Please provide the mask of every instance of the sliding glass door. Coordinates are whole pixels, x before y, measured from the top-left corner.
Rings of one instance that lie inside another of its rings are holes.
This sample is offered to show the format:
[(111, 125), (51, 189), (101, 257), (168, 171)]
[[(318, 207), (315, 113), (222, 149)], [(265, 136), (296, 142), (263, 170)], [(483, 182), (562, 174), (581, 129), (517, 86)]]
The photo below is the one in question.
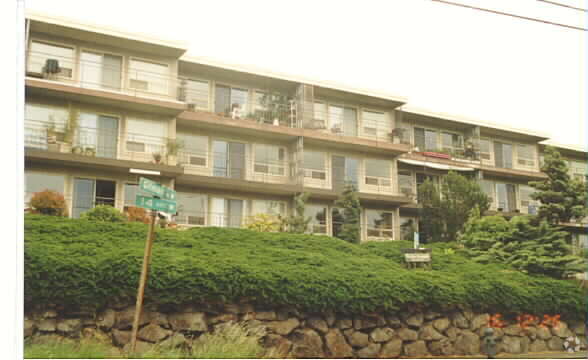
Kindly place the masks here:
[(95, 205), (105, 205), (114, 206), (115, 204), (116, 183), (113, 181), (76, 178), (74, 180), (74, 193), (72, 215), (75, 218), (79, 218), (82, 213), (93, 208)]
[(121, 90), (122, 70), (122, 57), (113, 55), (96, 53), (92, 52), (84, 51), (81, 57), (81, 82), (84, 87), (99, 88), (103, 88), (115, 90)]
[(346, 184), (350, 184), (354, 185), (357, 190), (358, 188), (358, 176), (359, 160), (342, 156), (332, 155), (332, 189), (339, 192), (343, 190)]
[(118, 143), (118, 117), (88, 113), (81, 113), (79, 119), (79, 125), (76, 138), (76, 145), (85, 148), (93, 148), (97, 157), (116, 158)]
[(237, 199), (213, 198), (211, 200), (211, 209), (210, 220), (211, 226), (226, 227), (233, 227), (238, 228), (242, 224), (244, 201)]
[(245, 179), (246, 166), (245, 161), (245, 144), (235, 142), (217, 141), (213, 141), (213, 175), (216, 176), (227, 177), (237, 179)]

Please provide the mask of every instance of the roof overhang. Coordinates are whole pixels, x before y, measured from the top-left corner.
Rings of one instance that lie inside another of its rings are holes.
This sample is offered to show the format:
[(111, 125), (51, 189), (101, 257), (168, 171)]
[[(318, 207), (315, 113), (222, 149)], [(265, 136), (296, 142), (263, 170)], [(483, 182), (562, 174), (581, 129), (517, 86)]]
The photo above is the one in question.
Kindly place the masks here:
[(550, 141), (546, 141), (540, 144), (540, 150), (544, 150), (545, 146), (550, 146), (554, 147), (561, 153), (565, 156), (570, 156), (579, 158), (583, 158), (585, 161), (588, 157), (588, 147), (584, 147), (569, 145), (561, 144)]
[(428, 167), (434, 169), (450, 171), (474, 171), (474, 168), (466, 167), (461, 167), (452, 165), (437, 163), (408, 159), (399, 158), (398, 161), (406, 164), (420, 166)]
[(47, 34), (60, 37), (84, 41), (90, 41), (98, 44), (111, 46), (115, 43), (117, 47), (138, 51), (139, 52), (177, 58), (184, 54), (187, 50), (186, 44), (173, 41), (159, 39), (141, 34), (133, 33), (129, 33), (107, 27), (78, 22), (70, 19), (28, 11), (26, 13), (26, 19), (30, 20), (30, 31)]
[(442, 120), (451, 123), (458, 128), (460, 127), (465, 128), (478, 126), (485, 135), (495, 135), (509, 137), (515, 137), (520, 140), (525, 140), (537, 142), (546, 140), (550, 137), (546, 134), (524, 129), (519, 129), (512, 127), (457, 115), (435, 112), (425, 109), (417, 107), (404, 105), (400, 110), (404, 113), (411, 114), (421, 117), (425, 120), (434, 121)]
[(372, 90), (362, 89), (327, 81), (319, 81), (297, 76), (274, 72), (264, 69), (252, 66), (247, 66), (227, 63), (204, 57), (185, 55), (180, 58), (180, 69), (194, 69), (200, 66), (205, 66), (234, 71), (240, 73), (252, 75), (270, 80), (280, 80), (283, 82), (288, 82), (294, 84), (306, 84), (315, 86), (321, 91), (351, 95), (354, 96), (356, 102), (378, 103), (383, 106), (396, 107), (406, 103), (408, 98), (393, 95)]

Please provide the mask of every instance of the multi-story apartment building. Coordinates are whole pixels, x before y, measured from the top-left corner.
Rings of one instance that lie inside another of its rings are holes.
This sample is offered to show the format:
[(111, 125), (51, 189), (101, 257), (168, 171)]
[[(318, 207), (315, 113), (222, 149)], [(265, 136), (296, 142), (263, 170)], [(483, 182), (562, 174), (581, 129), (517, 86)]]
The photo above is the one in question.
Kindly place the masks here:
[[(26, 21), (25, 201), (35, 192), (48, 188), (64, 193), (72, 218), (98, 204), (108, 204), (123, 210), (133, 205), (139, 176), (145, 176), (174, 188), (178, 195), (178, 211), (174, 221), (184, 226), (243, 226), (250, 216), (261, 213), (286, 216), (292, 212), (293, 197), (300, 192), (311, 193), (305, 215), (312, 217), (309, 232), (336, 236), (341, 224), (339, 211), (333, 204), (346, 183), (352, 183), (357, 187), (362, 207), (362, 240), (391, 240), (409, 236), (406, 228), (418, 229), (417, 185), (427, 178), (437, 179), (451, 169), (476, 177), (493, 200), (492, 210), (506, 213), (534, 213), (536, 205), (529, 197), (528, 181), (546, 177), (539, 171), (540, 145), (548, 136), (411, 108), (404, 98), (238, 67), (185, 56), (186, 46), (30, 13)], [(581, 159), (585, 152), (569, 150), (570, 159)], [(585, 160), (574, 171), (586, 171)]]

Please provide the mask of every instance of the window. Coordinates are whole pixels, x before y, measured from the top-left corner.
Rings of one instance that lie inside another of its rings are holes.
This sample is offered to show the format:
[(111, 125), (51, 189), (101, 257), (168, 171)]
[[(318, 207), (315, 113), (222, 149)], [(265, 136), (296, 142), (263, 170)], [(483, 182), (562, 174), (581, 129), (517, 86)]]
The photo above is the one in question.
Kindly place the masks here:
[(325, 165), (326, 157), (325, 153), (321, 152), (309, 151), (305, 150), (303, 159), (304, 175), (305, 178), (308, 178), (320, 180), (326, 180), (326, 167)]
[(511, 169), (512, 167), (513, 158), (512, 145), (498, 142), (494, 142), (494, 148), (495, 166), (502, 168), (507, 168)]
[(252, 200), (251, 216), (252, 215), (264, 214), (274, 216), (286, 216), (286, 207), (285, 203), (281, 201), (267, 200)]
[(248, 115), (248, 117), (252, 117), (261, 123), (280, 125), (278, 124), (287, 125), (290, 113), (290, 103), (287, 96), (276, 93), (268, 93), (260, 91), (255, 91), (254, 96), (254, 109), (253, 114)]
[(169, 94), (169, 70), (168, 65), (161, 64), (133, 59), (131, 59), (129, 69), (129, 87), (133, 89), (156, 94), (167, 95)]
[(31, 198), (34, 193), (46, 190), (50, 190), (58, 192), (62, 194), (64, 193), (65, 177), (64, 175), (60, 175), (43, 173), (35, 172), (25, 171), (25, 205), (27, 205)]
[(185, 79), (181, 79), (180, 97), (180, 101), (184, 101), (189, 104), (194, 104), (195, 109), (209, 110), (209, 98), (210, 86), (208, 81)]
[(364, 110), (362, 112), (362, 123), (363, 135), (365, 136), (377, 138), (389, 139), (389, 135), (392, 130), (391, 122), (386, 118), (385, 113), (381, 112), (368, 111)]
[(387, 160), (373, 159), (365, 159), (365, 165), (366, 169), (365, 184), (369, 185), (387, 187), (391, 187), (391, 162)]
[(414, 127), (415, 146), (421, 151), (437, 151), (437, 132), (433, 130), (430, 130), (422, 128)]
[(571, 177), (586, 183), (586, 179), (588, 175), (588, 164), (584, 161), (570, 161), (569, 164), (569, 172)]
[(463, 136), (461, 135), (450, 133), (444, 132), (441, 134), (443, 150), (452, 153), (463, 153), (464, 147)]
[(347, 108), (338, 106), (329, 105), (328, 109), (329, 123), (329, 127), (332, 133), (341, 135), (350, 136), (357, 136), (357, 119), (356, 110), (351, 108)]
[(81, 55), (81, 60), (80, 81), (84, 87), (97, 88), (104, 88), (116, 90), (120, 90), (121, 86), (122, 72), (122, 57), (114, 55), (83, 51)]
[(64, 107), (52, 106), (40, 104), (33, 104), (27, 103), (25, 106), (25, 147), (29, 147), (43, 149), (47, 149), (47, 129), (53, 127), (57, 134), (56, 141), (63, 141), (69, 118), (69, 110)]
[(211, 198), (211, 204), (210, 221), (212, 226), (227, 227), (240, 227), (242, 223), (244, 210), (243, 209), (244, 201), (237, 199)]
[(153, 154), (158, 153), (164, 156), (165, 152), (168, 126), (168, 122), (164, 121), (147, 119), (131, 118), (127, 118), (127, 122), (126, 147), (128, 151), (137, 152), (143, 152)]
[(254, 171), (257, 173), (261, 173), (279, 176), (285, 176), (285, 149), (281, 147), (272, 145), (255, 144), (255, 160)]
[(79, 116), (79, 126), (76, 133), (75, 141), (75, 145), (84, 149), (89, 148), (94, 149), (96, 156), (110, 158), (116, 158), (118, 145), (118, 118), (112, 116), (82, 112)]
[(229, 115), (235, 119), (245, 118), (248, 114), (249, 92), (247, 89), (236, 88), (220, 85), (216, 85), (215, 90), (215, 112), (224, 114), (228, 116)]
[(414, 233), (418, 231), (417, 228), (418, 223), (414, 218), (408, 217), (402, 217), (401, 215), (400, 220), (400, 228), (401, 240), (410, 241), (414, 241)]
[(370, 237), (390, 239), (393, 239), (393, 213), (389, 212), (374, 210), (366, 210), (367, 226), (367, 236)]
[(511, 184), (500, 183), (496, 183), (497, 210), (507, 212), (512, 212), (516, 210), (516, 194), (515, 185)]
[(540, 202), (532, 199), (530, 195), (535, 192), (535, 189), (529, 186), (525, 185), (519, 185), (519, 192), (522, 210), (525, 213), (533, 215), (537, 214), (538, 207)]
[(316, 234), (327, 234), (327, 225), (326, 221), (327, 209), (325, 206), (309, 204), (307, 204), (305, 208), (305, 216), (311, 219), (308, 226), (309, 227), (308, 232)]
[(318, 129), (326, 129), (327, 109), (326, 105), (325, 103), (315, 102), (314, 105), (313, 110), (314, 114), (312, 123), (311, 124), (311, 128)]
[(206, 195), (181, 192), (177, 192), (177, 212), (176, 221), (181, 224), (202, 226), (206, 224), (207, 203), (208, 199)]
[[(73, 78), (74, 60), (74, 49), (70, 47), (51, 44), (36, 41), (32, 41), (30, 45), (28, 71), (36, 73), (49, 73), (64, 78)], [(57, 68), (53, 71), (51, 65), (47, 66), (49, 63), (57, 61)]]
[(234, 142), (218, 141), (214, 140), (212, 144), (213, 158), (213, 176), (227, 177), (237, 179), (244, 179), (246, 174), (245, 153), (245, 144)]
[(494, 204), (495, 200), (494, 193), (494, 184), (492, 181), (486, 180), (481, 180), (480, 182), (480, 186), (482, 190), (489, 198), (491, 205)]
[(480, 139), (480, 156), (482, 160), (486, 160), (490, 161), (491, 159), (491, 145), (490, 140), (486, 139)]
[(525, 145), (517, 144), (517, 163), (519, 166), (530, 167), (535, 168), (535, 147), (529, 145)]
[(72, 216), (77, 219), (82, 213), (93, 208), (97, 205), (105, 205), (114, 206), (115, 200), (116, 183), (114, 181), (74, 178), (73, 210)]
[(358, 189), (359, 167), (359, 160), (357, 159), (344, 156), (333, 155), (331, 160), (332, 168), (332, 189), (338, 192), (343, 191), (345, 186), (349, 184)]
[(398, 171), (399, 190), (403, 195), (411, 197), (414, 196), (413, 183), (413, 177), (411, 172), (409, 171)]
[(202, 166), (206, 167), (208, 163), (208, 136), (201, 136), (184, 133), (177, 133), (177, 139), (183, 146), (179, 154), (179, 163), (185, 165)]

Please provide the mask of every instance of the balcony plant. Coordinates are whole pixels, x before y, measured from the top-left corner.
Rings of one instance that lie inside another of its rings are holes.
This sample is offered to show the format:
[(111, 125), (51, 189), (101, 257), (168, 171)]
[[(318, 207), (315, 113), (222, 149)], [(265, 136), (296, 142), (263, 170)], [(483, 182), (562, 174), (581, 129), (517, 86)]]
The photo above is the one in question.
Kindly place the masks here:
[(96, 151), (94, 147), (90, 146), (84, 148), (84, 155), (89, 156), (94, 156), (96, 155)]
[(265, 93), (259, 100), (258, 106), (263, 109), (257, 109), (252, 113), (248, 114), (248, 117), (253, 119), (260, 123), (266, 123), (276, 125), (280, 125), (287, 121), (291, 98), (287, 95), (272, 93)]
[(171, 165), (176, 165), (177, 163), (177, 157), (178, 151), (184, 148), (184, 144), (181, 140), (175, 139), (168, 139), (166, 146), (166, 151), (167, 163)]
[(153, 160), (153, 162), (157, 164), (160, 164), (162, 159), (162, 155), (159, 153), (154, 153), (152, 154)]

